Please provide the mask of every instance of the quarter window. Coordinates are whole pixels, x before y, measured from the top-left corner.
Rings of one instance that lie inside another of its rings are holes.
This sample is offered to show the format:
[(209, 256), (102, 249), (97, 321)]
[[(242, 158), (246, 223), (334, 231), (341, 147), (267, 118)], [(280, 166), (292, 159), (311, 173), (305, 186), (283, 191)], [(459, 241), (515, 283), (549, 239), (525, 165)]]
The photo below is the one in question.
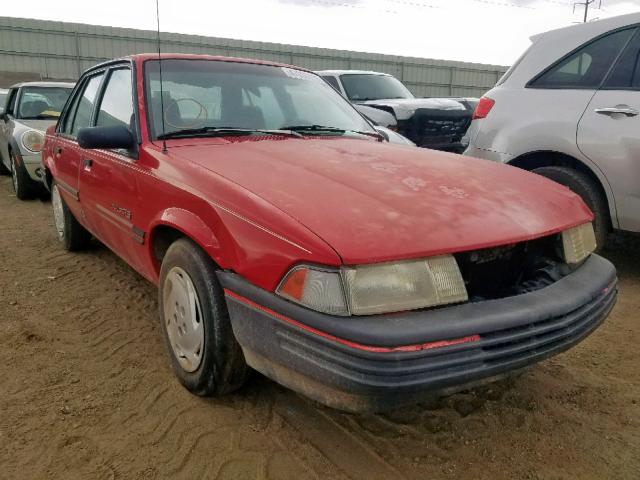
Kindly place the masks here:
[(120, 69), (112, 71), (110, 75), (99, 109), (96, 122), (96, 126), (124, 126), (133, 130), (133, 113), (131, 73), (129, 69)]
[(638, 31), (623, 53), (606, 82), (605, 88), (610, 89), (640, 89), (640, 31)]
[(620, 52), (634, 32), (634, 29), (626, 29), (607, 35), (589, 43), (555, 65), (536, 79), (531, 82), (530, 86), (536, 88), (561, 88), (572, 89), (595, 88), (599, 87)]
[(92, 77), (88, 80), (81, 95), (77, 96), (75, 100), (69, 115), (66, 119), (64, 132), (75, 137), (79, 129), (91, 126), (92, 115), (97, 93), (104, 74), (100, 74)]
[(333, 76), (322, 76), (321, 78), (334, 88), (340, 93), (340, 89), (337, 78)]

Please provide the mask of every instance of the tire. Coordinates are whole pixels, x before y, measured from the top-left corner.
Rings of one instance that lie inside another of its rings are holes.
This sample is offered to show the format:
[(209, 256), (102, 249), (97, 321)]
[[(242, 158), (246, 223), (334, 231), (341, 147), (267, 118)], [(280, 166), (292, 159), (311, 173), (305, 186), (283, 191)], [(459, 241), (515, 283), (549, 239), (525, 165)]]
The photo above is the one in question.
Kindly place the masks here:
[(161, 327), (173, 369), (180, 382), (191, 392), (200, 396), (218, 396), (232, 392), (244, 384), (250, 372), (240, 346), (234, 337), (223, 291), (217, 280), (214, 263), (207, 254), (189, 239), (183, 238), (171, 244), (163, 260), (160, 273), (159, 300)]
[(3, 160), (2, 156), (0, 154), (0, 175), (9, 175), (11, 174), (11, 170), (6, 167)]
[(18, 199), (25, 200), (33, 199), (38, 194), (38, 186), (29, 176), (23, 163), (17, 163), (16, 155), (10, 150), (10, 159), (12, 182), (15, 194)]
[(555, 166), (536, 168), (532, 171), (567, 187), (575, 193), (579, 195), (594, 214), (595, 218), (593, 222), (597, 246), (597, 252), (603, 249), (606, 243), (608, 236), (611, 230), (611, 226), (609, 210), (607, 202), (597, 185), (588, 175), (584, 173), (569, 167)]
[(54, 180), (51, 190), (51, 200), (54, 217), (54, 225), (56, 229), (57, 237), (67, 251), (79, 251), (87, 248), (91, 239), (91, 234), (78, 222), (69, 209), (60, 194), (59, 188)]

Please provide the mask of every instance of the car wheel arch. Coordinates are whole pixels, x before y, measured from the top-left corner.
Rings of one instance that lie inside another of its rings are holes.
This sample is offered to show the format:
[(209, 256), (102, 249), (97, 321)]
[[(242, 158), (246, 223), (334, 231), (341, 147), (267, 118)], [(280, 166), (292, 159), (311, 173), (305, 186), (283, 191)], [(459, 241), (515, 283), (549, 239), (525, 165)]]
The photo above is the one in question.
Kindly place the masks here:
[(612, 190), (606, 178), (601, 174), (600, 175), (589, 165), (573, 156), (563, 153), (551, 150), (541, 150), (520, 155), (509, 161), (508, 165), (531, 171), (537, 168), (555, 166), (560, 166), (572, 168), (588, 175), (599, 189), (606, 201), (609, 208), (610, 218), (613, 228), (618, 228), (616, 205)]
[(161, 213), (158, 218), (152, 225), (148, 234), (149, 239), (148, 246), (156, 277), (158, 278), (162, 261), (169, 247), (177, 240), (181, 238), (188, 238), (194, 242), (209, 255), (214, 263), (221, 268), (226, 268), (226, 262), (222, 261), (221, 253), (222, 245), (213, 229), (198, 216), (190, 211), (179, 208), (169, 208)]

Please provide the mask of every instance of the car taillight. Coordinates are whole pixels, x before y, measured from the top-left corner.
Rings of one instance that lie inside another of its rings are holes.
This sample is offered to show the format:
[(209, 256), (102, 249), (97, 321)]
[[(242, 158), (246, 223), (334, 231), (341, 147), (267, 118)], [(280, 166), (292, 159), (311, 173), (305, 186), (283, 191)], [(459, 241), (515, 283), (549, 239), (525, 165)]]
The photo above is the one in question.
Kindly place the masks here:
[(476, 107), (473, 114), (472, 118), (473, 120), (486, 118), (488, 114), (489, 114), (495, 103), (493, 99), (486, 97), (482, 97)]

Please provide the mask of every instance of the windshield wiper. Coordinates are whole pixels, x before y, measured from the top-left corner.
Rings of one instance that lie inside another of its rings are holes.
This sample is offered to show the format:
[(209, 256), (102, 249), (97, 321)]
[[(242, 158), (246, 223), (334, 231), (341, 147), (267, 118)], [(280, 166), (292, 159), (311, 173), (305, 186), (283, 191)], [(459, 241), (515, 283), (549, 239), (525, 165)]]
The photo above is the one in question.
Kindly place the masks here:
[(192, 128), (182, 129), (158, 135), (157, 138), (161, 140), (163, 139), (195, 137), (204, 136), (212, 136), (250, 135), (256, 133), (268, 135), (286, 135), (296, 137), (302, 137), (302, 135), (294, 131), (286, 129), (274, 129), (276, 130), (266, 129), (238, 128), (231, 127), (202, 127), (198, 128)]
[(373, 137), (378, 139), (382, 139), (384, 138), (380, 133), (376, 132), (370, 132), (344, 129), (336, 127), (317, 125), (296, 125), (292, 126), (283, 127), (283, 129), (292, 131), (296, 132), (313, 133), (318, 133), (327, 132), (332, 134), (336, 134), (343, 135), (347, 133), (353, 133), (361, 135)]

